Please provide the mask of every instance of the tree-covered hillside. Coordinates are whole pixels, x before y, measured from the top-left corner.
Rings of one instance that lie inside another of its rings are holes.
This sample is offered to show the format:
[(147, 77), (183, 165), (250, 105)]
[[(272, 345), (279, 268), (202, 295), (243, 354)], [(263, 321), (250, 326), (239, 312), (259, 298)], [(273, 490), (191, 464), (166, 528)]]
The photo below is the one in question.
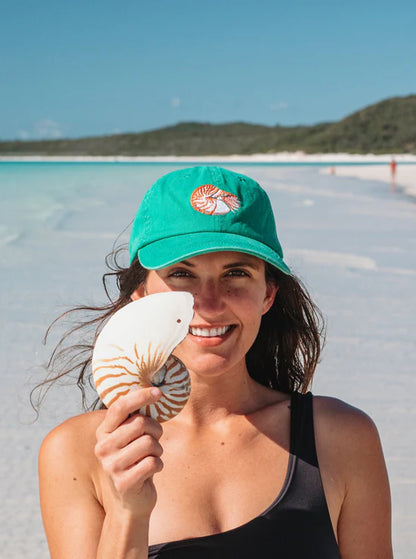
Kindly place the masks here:
[(68, 155), (102, 156), (119, 155), (130, 156), (187, 155), (191, 156), (266, 153), (300, 150), (309, 153), (339, 152), (356, 153), (416, 153), (416, 94), (405, 97), (391, 98), (362, 109), (337, 122), (316, 124), (312, 126), (267, 126), (244, 123), (215, 124), (192, 122), (183, 123), (152, 131), (85, 138), (35, 141), (0, 141), (0, 155)]

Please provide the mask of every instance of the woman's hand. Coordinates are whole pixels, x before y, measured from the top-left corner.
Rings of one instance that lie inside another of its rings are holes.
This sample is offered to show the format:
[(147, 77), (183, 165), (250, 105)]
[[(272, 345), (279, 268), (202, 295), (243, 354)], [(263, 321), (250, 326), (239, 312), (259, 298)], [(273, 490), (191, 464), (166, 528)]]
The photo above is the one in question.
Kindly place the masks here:
[(156, 491), (152, 479), (154, 474), (160, 471), (163, 467), (161, 456), (163, 451), (159, 441), (162, 434), (162, 427), (153, 419), (134, 412), (140, 408), (155, 402), (161, 397), (161, 391), (156, 388), (148, 388), (132, 392), (125, 396), (119, 398), (107, 411), (104, 419), (96, 431), (97, 442), (95, 448), (95, 454), (110, 482), (111, 492), (114, 499), (112, 503), (105, 503), (105, 508), (112, 507), (119, 507), (135, 517), (149, 517), (156, 503)]

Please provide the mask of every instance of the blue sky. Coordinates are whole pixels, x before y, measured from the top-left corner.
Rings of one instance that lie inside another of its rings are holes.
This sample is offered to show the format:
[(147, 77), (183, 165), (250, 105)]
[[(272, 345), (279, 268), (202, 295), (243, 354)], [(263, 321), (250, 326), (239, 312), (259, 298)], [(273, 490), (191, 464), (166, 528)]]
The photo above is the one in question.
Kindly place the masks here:
[(0, 24), (0, 139), (29, 139), (85, 136), (148, 130), (184, 121), (221, 122), (241, 121), (271, 125), (309, 124), (337, 120), (363, 107), (388, 97), (416, 93), (416, 1), (337, 1), (303, 0), (299, 1), (171, 0), (126, 1), (2, 0)]

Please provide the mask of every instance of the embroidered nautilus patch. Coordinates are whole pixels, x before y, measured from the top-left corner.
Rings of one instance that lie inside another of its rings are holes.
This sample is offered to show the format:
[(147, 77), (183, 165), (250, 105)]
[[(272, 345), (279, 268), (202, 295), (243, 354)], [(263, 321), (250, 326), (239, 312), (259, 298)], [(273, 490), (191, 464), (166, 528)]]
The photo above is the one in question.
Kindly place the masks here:
[(239, 199), (235, 195), (220, 189), (214, 185), (208, 184), (200, 186), (193, 191), (190, 201), (193, 208), (198, 212), (209, 215), (221, 215), (237, 211), (240, 207)]

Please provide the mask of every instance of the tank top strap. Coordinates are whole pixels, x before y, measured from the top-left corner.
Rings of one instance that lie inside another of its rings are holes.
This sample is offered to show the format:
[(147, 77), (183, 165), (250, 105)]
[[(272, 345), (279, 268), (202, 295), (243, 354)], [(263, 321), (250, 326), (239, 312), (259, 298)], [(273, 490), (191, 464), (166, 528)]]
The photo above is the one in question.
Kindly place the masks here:
[(291, 431), (290, 452), (294, 455), (313, 466), (318, 467), (318, 462), (315, 441), (313, 414), (313, 397), (311, 392), (304, 394), (296, 392), (292, 394), (291, 405)]

